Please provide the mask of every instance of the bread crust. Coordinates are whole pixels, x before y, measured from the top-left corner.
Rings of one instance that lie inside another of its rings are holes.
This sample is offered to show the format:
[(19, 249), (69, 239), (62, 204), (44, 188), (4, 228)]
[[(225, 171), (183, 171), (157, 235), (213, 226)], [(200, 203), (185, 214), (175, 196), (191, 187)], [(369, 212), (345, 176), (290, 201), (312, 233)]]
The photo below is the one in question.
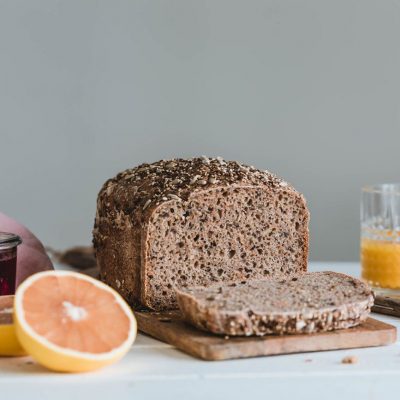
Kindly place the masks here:
[(149, 253), (153, 245), (149, 239), (149, 228), (158, 210), (167, 205), (173, 207), (185, 207), (194, 197), (218, 188), (249, 187), (258, 188), (275, 193), (284, 193), (295, 198), (304, 213), (302, 228), (304, 232), (301, 237), (302, 257), (298, 270), (305, 271), (307, 267), (308, 243), (308, 224), (309, 216), (304, 197), (286, 182), (267, 171), (263, 171), (231, 161), (226, 161), (219, 158), (212, 159), (205, 156), (187, 160), (182, 159), (164, 160), (151, 164), (144, 164), (120, 173), (114, 178), (106, 181), (98, 195), (97, 210), (93, 234), (93, 242), (100, 270), (101, 279), (121, 293), (128, 302), (135, 307), (143, 306), (159, 310), (177, 307), (171, 300), (168, 305), (160, 305), (148, 291), (149, 279), (151, 272)]

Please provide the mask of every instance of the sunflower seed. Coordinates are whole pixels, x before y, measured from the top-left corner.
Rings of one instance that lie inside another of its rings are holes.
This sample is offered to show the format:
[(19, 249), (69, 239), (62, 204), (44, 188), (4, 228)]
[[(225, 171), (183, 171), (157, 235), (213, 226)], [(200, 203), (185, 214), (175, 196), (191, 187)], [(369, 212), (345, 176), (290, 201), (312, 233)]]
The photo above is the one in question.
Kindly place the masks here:
[(174, 194), (168, 194), (168, 197), (175, 200), (180, 201), (182, 201), (182, 199), (178, 196)]
[(219, 156), (216, 158), (218, 162), (222, 165), (226, 164), (225, 163), (224, 159), (220, 156)]
[(106, 192), (108, 196), (110, 196), (112, 192), (113, 186), (112, 184), (108, 186)]
[(195, 183), (200, 177), (199, 175), (196, 175), (191, 179), (189, 184), (191, 185)]
[(150, 205), (151, 201), (149, 198), (144, 205), (143, 207), (143, 211), (144, 210)]

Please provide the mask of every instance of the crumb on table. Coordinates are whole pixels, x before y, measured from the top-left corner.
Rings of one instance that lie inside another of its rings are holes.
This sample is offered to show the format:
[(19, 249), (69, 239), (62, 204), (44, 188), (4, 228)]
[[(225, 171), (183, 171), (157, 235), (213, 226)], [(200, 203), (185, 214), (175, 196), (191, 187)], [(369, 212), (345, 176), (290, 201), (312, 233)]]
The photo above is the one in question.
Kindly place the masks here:
[(341, 362), (343, 363), (341, 364), (354, 364), (358, 362), (358, 358), (355, 356), (347, 356), (343, 358)]

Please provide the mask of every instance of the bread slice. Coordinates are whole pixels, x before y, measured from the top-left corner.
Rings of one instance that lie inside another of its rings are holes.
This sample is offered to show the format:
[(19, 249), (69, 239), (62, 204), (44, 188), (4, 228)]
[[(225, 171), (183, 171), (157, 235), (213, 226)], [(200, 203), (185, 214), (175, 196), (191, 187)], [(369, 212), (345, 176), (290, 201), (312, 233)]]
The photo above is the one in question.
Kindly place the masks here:
[(207, 287), (196, 287), (177, 290), (178, 303), (185, 319), (198, 328), (218, 334), (233, 335), (255, 335), (312, 333), (347, 328), (357, 325), (366, 319), (373, 304), (373, 295), (371, 290), (364, 282), (343, 274), (332, 272), (314, 272), (305, 274), (285, 280), (255, 280), (239, 283), (229, 283)]
[(101, 279), (121, 293), (128, 302), (135, 307), (140, 305), (155, 310), (177, 309), (177, 303), (174, 288), (197, 285), (208, 285), (219, 282), (270, 277), (284, 277), (306, 271), (308, 251), (308, 226), (309, 216), (304, 197), (285, 181), (268, 172), (219, 158), (198, 157), (186, 160), (182, 159), (164, 160), (151, 164), (145, 164), (123, 172), (105, 183), (98, 196), (97, 213), (93, 234), (97, 260), (101, 271)]

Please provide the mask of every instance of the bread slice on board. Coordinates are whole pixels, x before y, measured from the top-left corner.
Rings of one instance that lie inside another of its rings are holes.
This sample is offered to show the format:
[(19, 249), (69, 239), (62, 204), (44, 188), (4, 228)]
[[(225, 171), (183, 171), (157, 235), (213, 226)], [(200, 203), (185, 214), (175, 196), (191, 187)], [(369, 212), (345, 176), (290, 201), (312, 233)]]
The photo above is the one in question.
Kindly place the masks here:
[(219, 158), (198, 157), (186, 160), (182, 159), (164, 160), (151, 164), (144, 164), (119, 174), (105, 183), (98, 196), (96, 220), (93, 233), (95, 250), (103, 281), (118, 291), (134, 307), (141, 305), (157, 311), (178, 308), (174, 288), (197, 285), (209, 285), (220, 282), (271, 277), (286, 277), (306, 271), (308, 251), (308, 226), (309, 216), (304, 197), (289, 184), (272, 174), (255, 168)]
[(283, 280), (268, 279), (264, 280), (255, 280), (239, 283), (228, 283), (206, 287), (199, 287), (187, 288), (177, 290), (177, 297), (179, 306), (186, 320), (197, 327), (218, 334), (233, 335), (255, 335), (312, 333), (352, 327), (357, 325), (366, 319), (373, 304), (373, 295), (371, 289), (364, 283), (359, 280), (343, 274), (332, 272), (314, 272)]

